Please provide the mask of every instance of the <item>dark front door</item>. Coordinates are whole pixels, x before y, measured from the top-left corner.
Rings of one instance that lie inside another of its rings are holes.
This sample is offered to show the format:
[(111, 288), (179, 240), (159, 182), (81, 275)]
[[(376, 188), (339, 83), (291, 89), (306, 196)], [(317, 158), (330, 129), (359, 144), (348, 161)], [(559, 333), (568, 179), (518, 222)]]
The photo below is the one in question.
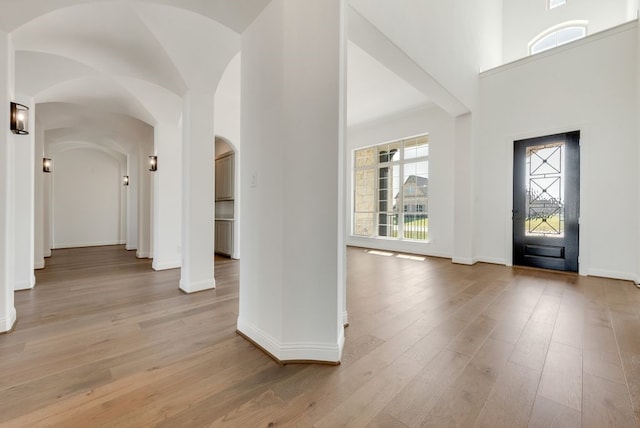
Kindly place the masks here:
[(527, 266), (574, 272), (578, 272), (579, 217), (579, 131), (517, 141), (514, 144), (513, 210), (513, 265)]

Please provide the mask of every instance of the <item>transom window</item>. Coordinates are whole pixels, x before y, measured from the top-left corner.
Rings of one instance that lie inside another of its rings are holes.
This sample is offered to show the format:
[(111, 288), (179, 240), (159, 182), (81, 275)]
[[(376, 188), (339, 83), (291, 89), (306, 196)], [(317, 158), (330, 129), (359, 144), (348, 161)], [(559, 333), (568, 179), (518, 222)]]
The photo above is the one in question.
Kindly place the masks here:
[(550, 10), (563, 5), (566, 4), (566, 0), (548, 0), (548, 9)]
[(428, 159), (429, 153), (428, 134), (356, 150), (354, 154), (354, 195), (353, 234), (357, 236), (372, 237), (381, 237), (397, 239), (428, 240)]
[(542, 35), (535, 39), (530, 44), (530, 55), (542, 52), (584, 37), (586, 36), (586, 25), (570, 25)]

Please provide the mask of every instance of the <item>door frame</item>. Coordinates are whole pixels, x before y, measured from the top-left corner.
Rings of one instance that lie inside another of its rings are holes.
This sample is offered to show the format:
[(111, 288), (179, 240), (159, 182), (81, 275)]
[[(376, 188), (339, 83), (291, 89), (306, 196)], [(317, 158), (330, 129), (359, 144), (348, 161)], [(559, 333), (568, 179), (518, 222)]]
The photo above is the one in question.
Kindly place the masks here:
[(507, 266), (513, 267), (513, 222), (512, 218), (513, 202), (513, 171), (514, 141), (535, 138), (542, 136), (566, 133), (580, 130), (580, 176), (579, 180), (580, 186), (580, 218), (579, 254), (578, 275), (587, 276), (589, 269), (589, 261), (586, 250), (589, 242), (589, 224), (587, 210), (582, 209), (589, 203), (584, 191), (585, 187), (584, 178), (587, 174), (588, 168), (584, 167), (588, 164), (589, 152), (588, 147), (591, 133), (589, 127), (583, 123), (575, 125), (541, 129), (522, 133), (508, 135), (504, 143), (505, 163), (505, 238), (505, 257)]

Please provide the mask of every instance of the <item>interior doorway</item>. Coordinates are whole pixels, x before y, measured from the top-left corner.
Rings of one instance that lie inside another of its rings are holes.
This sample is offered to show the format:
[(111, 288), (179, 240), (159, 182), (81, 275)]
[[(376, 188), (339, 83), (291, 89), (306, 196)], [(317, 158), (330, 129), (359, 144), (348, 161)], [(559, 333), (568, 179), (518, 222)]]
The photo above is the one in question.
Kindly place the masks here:
[(513, 264), (518, 265), (573, 272), (578, 272), (579, 228), (579, 211), (580, 199), (579, 194), (580, 170), (579, 131), (515, 141), (514, 146), (513, 207)]

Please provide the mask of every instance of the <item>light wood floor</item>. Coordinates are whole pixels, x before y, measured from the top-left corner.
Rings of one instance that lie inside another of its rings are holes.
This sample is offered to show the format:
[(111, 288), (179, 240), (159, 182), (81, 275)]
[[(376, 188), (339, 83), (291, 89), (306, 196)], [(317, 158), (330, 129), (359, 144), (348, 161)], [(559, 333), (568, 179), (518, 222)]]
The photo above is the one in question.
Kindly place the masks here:
[(363, 249), (349, 248), (348, 302), (350, 323), (342, 366), (302, 365), (279, 366), (235, 333), (238, 302), (238, 262), (216, 257), (217, 289), (187, 296), (178, 291), (179, 270), (152, 272), (149, 260), (139, 260), (119, 246), (55, 251), (45, 270), (38, 271), (36, 289), (15, 294), (19, 321), (13, 333), (0, 336), (0, 426), (53, 426), (194, 427), (223, 425), (242, 428), (278, 426), (467, 427), (608, 427), (633, 427), (640, 418), (640, 292), (631, 283), (482, 264), (471, 267), (456, 265), (445, 259), (412, 260), (368, 254)]

